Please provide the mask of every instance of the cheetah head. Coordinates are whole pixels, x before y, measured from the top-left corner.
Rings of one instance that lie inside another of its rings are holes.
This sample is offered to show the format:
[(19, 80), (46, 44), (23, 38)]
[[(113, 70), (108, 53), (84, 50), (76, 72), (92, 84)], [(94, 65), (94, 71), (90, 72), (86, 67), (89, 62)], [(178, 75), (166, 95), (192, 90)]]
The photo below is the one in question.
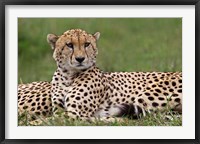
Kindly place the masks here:
[(67, 69), (74, 70), (79, 70), (86, 69), (92, 66), (96, 63), (96, 56), (98, 52), (96, 43), (100, 36), (100, 35), (99, 31), (94, 34), (89, 34), (85, 31), (80, 29), (72, 29), (65, 32), (60, 36), (58, 36), (54, 34), (48, 34), (47, 36), (47, 40), (50, 45), (54, 51), (53, 54), (53, 58), (54, 58), (56, 62), (58, 67), (64, 69), (69, 70)]

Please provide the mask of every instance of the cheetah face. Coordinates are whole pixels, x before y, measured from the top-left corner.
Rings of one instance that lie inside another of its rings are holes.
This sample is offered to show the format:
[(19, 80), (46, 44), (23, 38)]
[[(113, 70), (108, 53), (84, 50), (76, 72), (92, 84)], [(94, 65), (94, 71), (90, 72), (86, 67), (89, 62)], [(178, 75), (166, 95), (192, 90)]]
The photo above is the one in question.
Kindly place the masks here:
[(75, 70), (79, 70), (86, 69), (90, 67), (96, 63), (96, 58), (97, 52), (98, 52), (96, 43), (99, 38), (100, 34), (101, 33), (97, 32), (94, 35), (86, 33), (84, 30), (78, 29), (73, 29), (65, 32), (61, 36), (57, 36), (53, 34), (49, 34), (47, 35), (47, 39), (48, 43), (49, 43), (54, 51), (53, 56), (53, 57), (57, 63), (58, 67), (68, 70), (68, 69)]

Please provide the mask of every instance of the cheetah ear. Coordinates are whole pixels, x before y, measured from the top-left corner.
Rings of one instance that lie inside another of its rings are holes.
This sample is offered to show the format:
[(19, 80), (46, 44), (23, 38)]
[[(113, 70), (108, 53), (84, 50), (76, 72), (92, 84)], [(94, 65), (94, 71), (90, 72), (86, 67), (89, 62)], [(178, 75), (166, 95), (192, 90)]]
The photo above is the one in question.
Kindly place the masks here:
[(53, 51), (55, 48), (55, 44), (59, 37), (60, 36), (58, 36), (54, 34), (48, 34), (47, 37), (47, 41), (50, 45)]
[(93, 34), (94, 37), (97, 41), (100, 37), (100, 32), (95, 32), (97, 33)]

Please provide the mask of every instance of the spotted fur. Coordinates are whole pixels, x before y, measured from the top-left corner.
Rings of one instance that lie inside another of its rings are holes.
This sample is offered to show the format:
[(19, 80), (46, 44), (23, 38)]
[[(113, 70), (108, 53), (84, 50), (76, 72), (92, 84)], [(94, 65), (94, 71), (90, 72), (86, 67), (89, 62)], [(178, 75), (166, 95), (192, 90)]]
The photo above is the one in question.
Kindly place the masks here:
[(20, 112), (25, 110), (33, 114), (45, 114), (45, 116), (56, 112), (60, 110), (65, 112), (68, 117), (73, 119), (90, 120), (94, 120), (99, 119), (105, 121), (109, 120), (113, 121), (117, 117), (127, 116), (130, 118), (138, 118), (145, 115), (150, 112), (159, 110), (160, 111), (164, 111), (167, 107), (173, 110), (181, 113), (182, 109), (182, 72), (117, 72), (107, 73), (102, 71), (96, 67), (96, 57), (98, 52), (97, 45), (97, 40), (99, 39), (100, 33), (98, 32), (92, 35), (80, 29), (73, 29), (64, 32), (60, 37), (50, 33), (47, 37), (47, 40), (53, 50), (53, 57), (57, 64), (57, 69), (54, 74), (51, 83), (45, 82), (36, 82), (28, 84), (19, 85), (18, 90), (18, 105)]

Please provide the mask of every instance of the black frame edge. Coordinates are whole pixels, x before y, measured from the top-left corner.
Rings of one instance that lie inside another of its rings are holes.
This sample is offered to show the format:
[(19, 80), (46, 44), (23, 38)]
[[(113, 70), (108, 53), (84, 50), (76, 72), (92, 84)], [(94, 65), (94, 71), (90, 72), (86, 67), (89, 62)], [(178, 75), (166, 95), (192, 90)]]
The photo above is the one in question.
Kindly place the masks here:
[(195, 128), (196, 126), (195, 131), (195, 139), (197, 143), (200, 143), (199, 136), (200, 124), (199, 126), (200, 116), (199, 111), (196, 110), (200, 110), (199, 100), (200, 102), (199, 93), (199, 74), (198, 76), (199, 72), (199, 63), (200, 59), (199, 57), (200, 41), (200, 1), (196, 3), (195, 8)]
[(194, 5), (200, 0), (122, 0), (113, 0), (115, 1), (107, 0), (83, 0), (85, 1), (79, 0), (55, 0), (57, 1), (51, 0), (36, 0), (32, 1), (24, 0), (5, 0), (5, 3), (9, 5), (45, 5)]
[(89, 139), (91, 140), (85, 139), (58, 139), (60, 140), (52, 139), (29, 139), (19, 140), (13, 139), (11, 140), (5, 140), (5, 143), (11, 143), (22, 144), (33, 143), (42, 144), (46, 143), (51, 144), (62, 144), (66, 143), (73, 144), (83, 144), (81, 143), (90, 144), (135, 144), (162, 144), (194, 144), (194, 140), (190, 140), (186, 139), (187, 140), (173, 139)]
[[(1, 25), (0, 32), (0, 56), (2, 59), (0, 65), (1, 70), (0, 77), (1, 86), (0, 89), (1, 94), (0, 99), (0, 143), (35, 143), (40, 144), (47, 143), (51, 144), (56, 143), (71, 143), (73, 144), (78, 143), (82, 143), (84, 142), (90, 144), (96, 143), (100, 144), (101, 143), (105, 144), (109, 143), (121, 143), (125, 144), (132, 143), (150, 143), (155, 144), (159, 143), (168, 144), (168, 143), (175, 144), (179, 144), (177, 143), (184, 144), (191, 144), (193, 143), (198, 144), (200, 143), (199, 138), (199, 134), (200, 124), (199, 126), (200, 115), (198, 110), (200, 109), (199, 102), (198, 92), (199, 90), (197, 86), (199, 86), (199, 75), (198, 77), (199, 69), (199, 64), (198, 63), (200, 59), (198, 56), (199, 56), (200, 43), (200, 2), (199, 0), (174, 0), (174, 2), (170, 0), (168, 0), (169, 2), (166, 0), (160, 1), (162, 0), (152, 0), (151, 2), (146, 0), (141, 0), (141, 2), (139, 2), (139, 0), (134, 1), (126, 0), (124, 1), (116, 0), (116, 3), (114, 2), (109, 1), (104, 0), (95, 2), (90, 0), (86, 0), (85, 2), (79, 2), (71, 0), (67, 1), (59, 0), (54, 2), (54, 1), (41, 0), (30, 1), (30, 2), (23, 0), (9, 0), (5, 1), (3, 0), (0, 4), (0, 8), (1, 12), (0, 21)], [(148, 5), (166, 5), (164, 4), (173, 5), (195, 5), (195, 89), (195, 124), (196, 128), (195, 129), (195, 139), (193, 140), (187, 140), (189, 139), (183, 140), (176, 139), (172, 140), (147, 140), (149, 139), (142, 140), (135, 139), (134, 142), (130, 139), (126, 140), (116, 140), (112, 139), (106, 140), (73, 140), (69, 139), (69, 140), (62, 139), (58, 140), (54, 139), (53, 140), (49, 139), (34, 139), (24, 140), (16, 139), (8, 140), (10, 139), (5, 139), (5, 6), (8, 5), (57, 5), (58, 3), (71, 5), (72, 4), (79, 4), (90, 5), (95, 3), (95, 5), (98, 4), (104, 5), (105, 4), (110, 5), (114, 3), (115, 3), (115, 5), (119, 5), (123, 3), (122, 5), (126, 4), (143, 5), (143, 4)]]
[(0, 6), (1, 12), (0, 21), (2, 24), (0, 30), (0, 56), (1, 60), (0, 67), (1, 71), (0, 76), (0, 85), (1, 83), (0, 90), (1, 94), (0, 99), (0, 119), (1, 117), (0, 122), (0, 140), (1, 144), (3, 142), (4, 144), (5, 138), (5, 6), (3, 2), (1, 2)]

